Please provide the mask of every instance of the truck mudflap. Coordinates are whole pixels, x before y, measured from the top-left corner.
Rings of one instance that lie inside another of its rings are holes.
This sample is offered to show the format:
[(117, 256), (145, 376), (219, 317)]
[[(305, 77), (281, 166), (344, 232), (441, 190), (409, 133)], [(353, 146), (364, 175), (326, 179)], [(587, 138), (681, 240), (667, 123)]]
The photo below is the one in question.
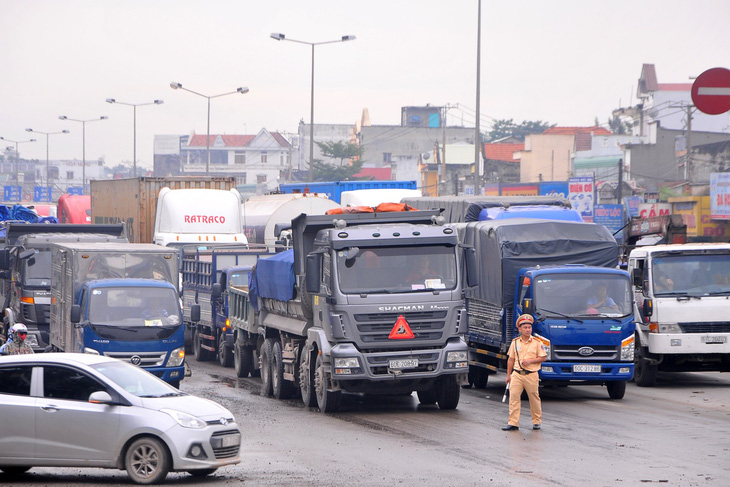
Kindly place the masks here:
[(371, 381), (385, 381), (430, 379), (445, 375), (457, 375), (458, 384), (467, 384), (468, 362), (468, 350), (466, 344), (462, 338), (452, 338), (441, 348), (398, 350), (367, 353), (359, 351), (353, 344), (347, 343), (336, 344), (330, 351), (328, 359), (332, 367), (332, 379), (338, 381), (362, 380)]
[(542, 363), (542, 368), (539, 375), (542, 381), (554, 381), (565, 382), (563, 381), (579, 382), (590, 384), (602, 383), (612, 381), (628, 381), (634, 378), (634, 366), (633, 362), (597, 362), (593, 363), (587, 362), (551, 362), (547, 361)]

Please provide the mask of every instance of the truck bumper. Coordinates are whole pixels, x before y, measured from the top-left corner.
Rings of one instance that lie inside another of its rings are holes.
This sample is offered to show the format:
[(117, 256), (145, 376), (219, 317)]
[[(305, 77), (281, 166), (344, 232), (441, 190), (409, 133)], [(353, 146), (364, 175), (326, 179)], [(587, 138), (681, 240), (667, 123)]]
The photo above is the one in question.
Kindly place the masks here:
[(730, 354), (730, 333), (691, 333), (661, 334), (647, 333), (649, 352), (653, 354), (696, 354), (700, 355), (715, 354)]
[[(468, 347), (462, 338), (453, 338), (440, 348), (400, 350), (368, 353), (359, 351), (353, 344), (348, 343), (335, 345), (330, 352), (330, 361), (333, 379), (340, 381), (388, 381), (412, 379), (416, 380), (431, 379), (444, 375), (455, 374), (463, 374), (465, 381), (468, 370)], [(342, 359), (350, 364), (340, 364), (338, 359)], [(351, 362), (353, 358), (358, 360), (356, 366)]]
[[(595, 363), (585, 362), (578, 363), (556, 362), (543, 362), (541, 370), (539, 374), (541, 380), (548, 381), (569, 381), (591, 383), (602, 383), (608, 381), (627, 381), (632, 379), (634, 375), (634, 364), (630, 362)], [(573, 365), (600, 365), (600, 372), (573, 372)]]

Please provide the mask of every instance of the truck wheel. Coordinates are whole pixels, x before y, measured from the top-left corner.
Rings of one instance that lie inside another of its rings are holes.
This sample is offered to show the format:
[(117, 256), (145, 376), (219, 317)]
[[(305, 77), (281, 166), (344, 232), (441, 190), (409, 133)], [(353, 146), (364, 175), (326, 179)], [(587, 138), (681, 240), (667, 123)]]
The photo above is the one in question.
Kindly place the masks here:
[(167, 450), (163, 443), (158, 439), (151, 437), (142, 437), (133, 442), (126, 451), (125, 456), (125, 467), (129, 476), (135, 483), (142, 484), (156, 484), (162, 481), (170, 470), (171, 464)]
[(293, 396), (295, 391), (293, 385), (290, 381), (285, 380), (283, 376), (284, 372), (284, 367), (281, 343), (277, 341), (273, 346), (271, 366), (271, 371), (272, 389), (274, 397), (278, 399), (287, 399)]
[(193, 338), (195, 353), (196, 361), (202, 362), (209, 360), (209, 355), (208, 357), (209, 352), (200, 345), (202, 345), (198, 330), (195, 330), (193, 334)]
[(645, 348), (641, 346), (637, 335), (635, 339), (635, 362), (634, 379), (637, 386), (646, 387), (653, 387), (656, 383), (658, 366), (648, 362), (645, 357)]
[(328, 391), (327, 388), (328, 382), (323, 360), (321, 355), (318, 355), (316, 360), (315, 371), (315, 388), (317, 401), (320, 411), (326, 413), (330, 413), (335, 412), (339, 409), (341, 401), (341, 391)]
[(488, 383), (489, 375), (486, 369), (476, 368), (475, 375), (473, 384), (476, 389), (485, 389)]
[(301, 291), (301, 296), (300, 300), (303, 314), (309, 321), (313, 318), (312, 295), (308, 292), (302, 286)]
[(436, 384), (437, 399), (438, 405), (440, 409), (449, 410), (455, 409), (458, 405), (460, 397), (460, 391), (461, 389), (456, 380), (456, 375), (448, 375), (442, 377), (440, 381)]
[(262, 384), (261, 389), (261, 394), (265, 396), (270, 396), (273, 394), (272, 379), (272, 362), (273, 344), (274, 340), (270, 338), (266, 338), (262, 344), (260, 352), (260, 360), (261, 380)]
[(435, 382), (429, 389), (422, 391), (417, 391), (417, 396), (421, 405), (432, 405), (437, 403), (438, 398), (436, 388)]
[(305, 349), (301, 352), (300, 367), (300, 391), (304, 405), (307, 407), (317, 407), (317, 399), (315, 391), (314, 374), (314, 370), (312, 366), (312, 353), (306, 349), (306, 345), (301, 345)]
[(218, 356), (219, 362), (222, 367), (233, 367), (233, 351), (226, 345), (225, 340), (225, 335), (221, 333), (219, 338), (218, 345)]
[(625, 381), (614, 381), (606, 383), (606, 385), (610, 399), (618, 400), (623, 398), (625, 394), (627, 382)]
[(251, 372), (253, 364), (253, 352), (250, 346), (242, 346), (238, 343), (235, 344), (234, 364), (237, 377), (242, 378), (248, 377)]

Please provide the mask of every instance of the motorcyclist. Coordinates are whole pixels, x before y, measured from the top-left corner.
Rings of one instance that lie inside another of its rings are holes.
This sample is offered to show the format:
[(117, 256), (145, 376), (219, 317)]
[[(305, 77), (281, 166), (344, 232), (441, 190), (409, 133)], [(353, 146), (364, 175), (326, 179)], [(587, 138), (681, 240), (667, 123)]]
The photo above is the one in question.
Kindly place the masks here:
[(21, 323), (16, 323), (10, 330), (12, 339), (0, 348), (0, 355), (9, 355), (30, 354), (34, 353), (32, 347), (26, 343), (26, 339), (28, 331), (26, 326)]

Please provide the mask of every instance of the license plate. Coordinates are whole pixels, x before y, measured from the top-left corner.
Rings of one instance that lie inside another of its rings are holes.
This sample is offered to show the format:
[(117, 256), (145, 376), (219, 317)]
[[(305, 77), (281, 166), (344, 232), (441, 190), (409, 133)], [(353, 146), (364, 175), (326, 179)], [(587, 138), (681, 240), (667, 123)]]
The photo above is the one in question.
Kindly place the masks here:
[(601, 366), (599, 365), (594, 365), (576, 364), (578, 365), (573, 365), (573, 372), (581, 372), (596, 373), (600, 373), (601, 371)]
[(726, 343), (727, 337), (725, 336), (704, 336), (700, 338), (702, 342), (708, 344), (722, 343)]
[(419, 363), (418, 364), (418, 359), (404, 359), (400, 360), (389, 360), (389, 369), (403, 369), (414, 368), (418, 367)]
[(240, 434), (236, 434), (234, 435), (230, 435), (221, 437), (221, 447), (224, 448), (239, 445), (240, 443)]

